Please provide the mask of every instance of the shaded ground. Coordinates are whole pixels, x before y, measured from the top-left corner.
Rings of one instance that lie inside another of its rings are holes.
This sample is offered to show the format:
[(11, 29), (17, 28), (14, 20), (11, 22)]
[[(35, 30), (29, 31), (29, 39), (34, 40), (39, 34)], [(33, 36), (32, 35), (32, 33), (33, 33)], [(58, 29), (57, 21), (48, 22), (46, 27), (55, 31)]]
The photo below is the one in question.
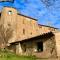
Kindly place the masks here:
[(60, 58), (46, 58), (44, 59), (35, 59), (38, 60), (60, 60)]

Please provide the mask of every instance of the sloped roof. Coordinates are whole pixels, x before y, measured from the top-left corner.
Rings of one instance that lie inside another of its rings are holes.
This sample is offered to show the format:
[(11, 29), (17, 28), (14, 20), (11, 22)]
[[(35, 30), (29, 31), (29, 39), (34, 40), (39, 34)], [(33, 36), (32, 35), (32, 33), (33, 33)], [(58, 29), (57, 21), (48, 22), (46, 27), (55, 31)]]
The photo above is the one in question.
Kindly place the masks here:
[(38, 37), (39, 36), (43, 36), (43, 35), (51, 33), (52, 32), (48, 30), (46, 31), (42, 32), (44, 31), (40, 32), (40, 34), (27, 38), (23, 38), (15, 41), (14, 42), (10, 42), (10, 43), (14, 43), (24, 41), (34, 38)]

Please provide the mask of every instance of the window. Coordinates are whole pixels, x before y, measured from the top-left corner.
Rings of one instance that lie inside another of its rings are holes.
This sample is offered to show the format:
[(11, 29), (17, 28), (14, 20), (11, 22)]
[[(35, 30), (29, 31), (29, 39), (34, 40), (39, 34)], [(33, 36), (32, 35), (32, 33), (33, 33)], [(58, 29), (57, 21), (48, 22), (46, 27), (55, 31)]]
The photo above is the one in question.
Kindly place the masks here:
[(0, 19), (1, 17), (1, 12), (0, 14)]
[(31, 34), (32, 36), (32, 31)]
[(1, 17), (1, 12), (0, 15)]
[(11, 24), (8, 24), (8, 26), (11, 26)]
[(12, 13), (12, 11), (8, 11), (8, 14), (11, 15)]
[(26, 44), (23, 44), (23, 51), (26, 52)]
[(43, 42), (38, 42), (37, 45), (37, 50), (38, 52), (42, 52), (43, 50)]
[(23, 34), (25, 34), (25, 29), (23, 29)]

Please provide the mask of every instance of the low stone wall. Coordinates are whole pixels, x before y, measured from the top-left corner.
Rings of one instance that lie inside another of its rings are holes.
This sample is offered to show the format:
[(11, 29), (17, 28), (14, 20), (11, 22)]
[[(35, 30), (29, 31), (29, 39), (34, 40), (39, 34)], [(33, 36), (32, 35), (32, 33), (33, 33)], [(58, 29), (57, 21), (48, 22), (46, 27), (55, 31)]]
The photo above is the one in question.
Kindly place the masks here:
[(21, 47), (22, 45), (22, 54), (25, 55), (34, 55), (38, 57), (45, 58), (52, 57), (56, 57), (57, 56), (56, 49), (55, 44), (56, 46), (55, 41), (55, 36), (53, 36), (47, 39), (43, 39), (43, 41), (41, 38), (40, 41), (42, 40), (43, 42), (43, 52), (38, 52), (33, 49), (37, 49), (37, 44), (35, 44), (40, 40), (35, 41), (30, 41), (22, 43)]
[[(55, 36), (52, 36), (48, 38), (39, 39), (35, 40), (30, 40), (29, 42), (29, 40), (22, 42), (18, 42), (18, 43), (14, 45), (14, 44), (10, 46), (14, 47), (10, 49), (14, 50), (14, 48), (16, 48), (15, 53), (21, 55), (25, 55), (29, 56), (30, 55), (34, 55), (38, 57), (43, 58), (56, 57), (57, 55), (56, 51), (56, 47)], [(37, 47), (37, 42), (41, 42), (42, 40), (43, 44), (43, 51), (42, 52), (38, 52)]]
[(56, 32), (55, 35), (56, 46), (57, 56), (58, 57), (60, 57), (60, 32)]

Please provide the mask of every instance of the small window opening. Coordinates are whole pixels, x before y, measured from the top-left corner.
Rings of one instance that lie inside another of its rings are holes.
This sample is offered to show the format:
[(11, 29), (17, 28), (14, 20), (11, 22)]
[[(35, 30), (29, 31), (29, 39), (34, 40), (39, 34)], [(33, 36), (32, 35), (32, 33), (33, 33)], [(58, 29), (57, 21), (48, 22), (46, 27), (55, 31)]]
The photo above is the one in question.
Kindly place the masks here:
[(31, 34), (32, 36), (32, 31)]
[(8, 14), (11, 15), (12, 13), (12, 11), (8, 11)]
[(11, 26), (11, 24), (8, 24), (8, 26)]
[(0, 12), (0, 16), (1, 18), (1, 14)]
[(25, 29), (23, 29), (23, 34), (25, 34)]
[(24, 47), (23, 51), (26, 52), (26, 44), (24, 44), (23, 47)]
[(43, 50), (43, 42), (38, 42), (37, 45), (37, 50), (38, 52), (42, 52)]

